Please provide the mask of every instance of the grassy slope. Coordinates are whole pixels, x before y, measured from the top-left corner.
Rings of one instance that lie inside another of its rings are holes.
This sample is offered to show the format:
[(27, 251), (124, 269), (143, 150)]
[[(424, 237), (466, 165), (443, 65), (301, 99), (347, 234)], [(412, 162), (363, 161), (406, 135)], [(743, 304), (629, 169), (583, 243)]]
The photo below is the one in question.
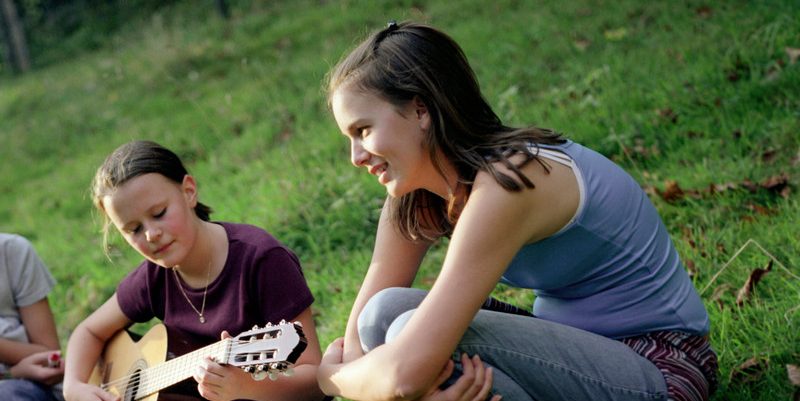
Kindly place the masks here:
[[(224, 23), (209, 9), (178, 3), (131, 21), (107, 41), (105, 47), (15, 79), (0, 78), (0, 229), (30, 237), (60, 283), (52, 298), (63, 340), (75, 325), (102, 302), (139, 258), (117, 240), (111, 263), (103, 255), (87, 189), (94, 169), (113, 148), (128, 139), (149, 137), (181, 153), (200, 182), (203, 200), (217, 209), (216, 219), (251, 223), (267, 228), (299, 253), (317, 300), (317, 317), (323, 346), (339, 335), (369, 258), (374, 226), (383, 192), (367, 175), (349, 166), (345, 140), (339, 136), (325, 106), (321, 82), (327, 69), (365, 33), (391, 18), (425, 20), (445, 29), (464, 46), (490, 102), (509, 123), (551, 126), (617, 160), (647, 188), (664, 189), (667, 180), (676, 180), (683, 189), (704, 189), (710, 184), (757, 182), (783, 172), (796, 182), (800, 152), (800, 64), (790, 64), (784, 47), (800, 47), (800, 11), (785, 1), (729, 2), (719, 5), (690, 1), (649, 4), (633, 1), (522, 2), (501, 0), (489, 5), (477, 0), (459, 2), (433, 1), (423, 6), (413, 2), (234, 2), (233, 19)], [(721, 356), (723, 388), (716, 399), (788, 399), (791, 392), (783, 365), (800, 362), (798, 280), (778, 266), (757, 286), (758, 299), (742, 308), (734, 307), (735, 292), (753, 268), (765, 266), (768, 257), (750, 245), (716, 278), (712, 276), (752, 237), (797, 276), (799, 260), (796, 224), (800, 215), (796, 193), (783, 198), (763, 189), (752, 193), (740, 189), (668, 203), (653, 196), (683, 257), (697, 265), (696, 282), (712, 314), (712, 341)], [(768, 367), (762, 376), (751, 374), (728, 383), (731, 370), (752, 356)], [(428, 259), (418, 285), (430, 286), (442, 256), (441, 248)], [(527, 306), (532, 300), (531, 293), (499, 288), (498, 296)], [(712, 293), (727, 285), (719, 307)]]

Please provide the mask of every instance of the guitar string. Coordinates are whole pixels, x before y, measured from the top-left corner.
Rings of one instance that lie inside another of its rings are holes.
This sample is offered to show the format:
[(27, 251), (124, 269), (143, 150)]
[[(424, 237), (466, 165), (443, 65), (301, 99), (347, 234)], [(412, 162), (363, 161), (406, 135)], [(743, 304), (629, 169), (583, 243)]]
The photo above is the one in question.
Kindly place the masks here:
[[(126, 391), (133, 390), (138, 390), (142, 380), (142, 375), (140, 371), (138, 374), (132, 374), (126, 375), (104, 384), (100, 387), (105, 390), (106, 390), (112, 387), (122, 386)], [(176, 365), (175, 367), (163, 373), (168, 373), (180, 370), (185, 370), (184, 366), (179, 367)], [(229, 350), (224, 356), (227, 361), (236, 351)], [(231, 345), (235, 345), (250, 344), (250, 341), (239, 341)], [(188, 356), (192, 353), (170, 360), (170, 361), (176, 361), (185, 356)], [(153, 383), (158, 383), (160, 379), (156, 378), (156, 380), (152, 380)], [(149, 369), (156, 369), (160, 366), (154, 366)], [(188, 358), (185, 362), (189, 362)], [(195, 351), (199, 351), (204, 348)]]
[[(199, 349), (168, 361), (170, 365), (176, 366), (182, 362), (184, 364), (198, 357), (206, 356), (199, 352), (205, 350), (209, 356), (210, 355), (215, 353), (213, 348), (219, 348), (221, 345), (218, 343)], [(136, 383), (143, 375), (140, 373), (130, 374), (122, 376), (101, 386), (104, 390), (124, 383), (126, 389), (130, 387), (132, 383)], [(163, 363), (146, 369), (162, 370), (167, 369)], [(234, 351), (228, 351), (227, 355), (223, 355), (227, 360)], [(250, 342), (238, 340), (238, 344), (234, 343), (231, 345), (238, 345)], [(194, 358), (189, 358), (193, 353), (198, 353)], [(175, 371), (179, 369), (173, 368), (168, 371)]]

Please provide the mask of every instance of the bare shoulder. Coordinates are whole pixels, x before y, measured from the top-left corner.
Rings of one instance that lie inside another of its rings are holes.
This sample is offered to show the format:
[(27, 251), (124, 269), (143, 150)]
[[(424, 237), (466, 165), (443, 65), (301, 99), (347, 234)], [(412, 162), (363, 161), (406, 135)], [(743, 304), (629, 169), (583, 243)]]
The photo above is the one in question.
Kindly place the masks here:
[[(535, 242), (553, 234), (569, 223), (577, 211), (580, 200), (580, 193), (577, 176), (570, 166), (541, 157), (541, 162), (533, 159), (519, 170), (534, 184), (534, 188), (526, 188), (518, 192), (513, 192), (505, 189), (495, 180), (494, 176), (484, 171), (480, 171), (476, 176), (473, 188), (473, 194), (482, 193), (493, 194), (488, 196), (498, 206), (521, 208), (519, 223), (531, 228), (528, 243)], [(517, 179), (517, 175), (502, 163), (498, 162), (493, 165), (497, 170), (511, 177)], [(517, 164), (523, 160), (523, 155), (518, 155), (511, 158), (511, 162)]]

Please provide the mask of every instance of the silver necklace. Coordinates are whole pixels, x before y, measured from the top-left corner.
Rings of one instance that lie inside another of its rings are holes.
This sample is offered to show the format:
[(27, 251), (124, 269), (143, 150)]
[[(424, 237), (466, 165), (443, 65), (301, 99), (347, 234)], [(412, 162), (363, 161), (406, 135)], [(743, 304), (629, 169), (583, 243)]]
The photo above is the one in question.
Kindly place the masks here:
[(172, 269), (176, 279), (176, 283), (180, 291), (192, 309), (197, 313), (199, 320), (201, 324), (205, 323), (204, 311), (206, 302), (206, 298), (208, 286), (210, 282), (210, 276), (211, 262), (208, 264), (206, 282), (203, 294), (202, 302), (200, 310), (197, 309), (191, 301), (183, 288), (178, 275), (177, 268)]

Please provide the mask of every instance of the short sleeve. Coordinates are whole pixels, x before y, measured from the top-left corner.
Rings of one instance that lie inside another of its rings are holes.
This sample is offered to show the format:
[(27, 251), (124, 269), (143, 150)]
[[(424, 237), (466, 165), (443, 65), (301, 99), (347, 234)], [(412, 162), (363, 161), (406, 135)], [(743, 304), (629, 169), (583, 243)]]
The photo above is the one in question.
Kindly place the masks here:
[(45, 298), (56, 284), (54, 279), (28, 240), (18, 235), (13, 235), (6, 245), (4, 251), (10, 282), (15, 304), (19, 307), (29, 306)]
[(259, 302), (266, 311), (265, 316), (270, 322), (276, 323), (282, 319), (290, 320), (296, 317), (313, 303), (314, 298), (304, 278), (298, 258), (290, 251), (283, 247), (275, 247), (265, 254), (260, 261), (259, 266), (255, 271), (257, 275), (253, 281), (257, 286), (251, 290), (258, 295)]
[(123, 313), (133, 322), (146, 322), (156, 317), (152, 306), (151, 287), (151, 276), (147, 262), (143, 262), (140, 266), (125, 277), (120, 283), (117, 288), (117, 301)]

